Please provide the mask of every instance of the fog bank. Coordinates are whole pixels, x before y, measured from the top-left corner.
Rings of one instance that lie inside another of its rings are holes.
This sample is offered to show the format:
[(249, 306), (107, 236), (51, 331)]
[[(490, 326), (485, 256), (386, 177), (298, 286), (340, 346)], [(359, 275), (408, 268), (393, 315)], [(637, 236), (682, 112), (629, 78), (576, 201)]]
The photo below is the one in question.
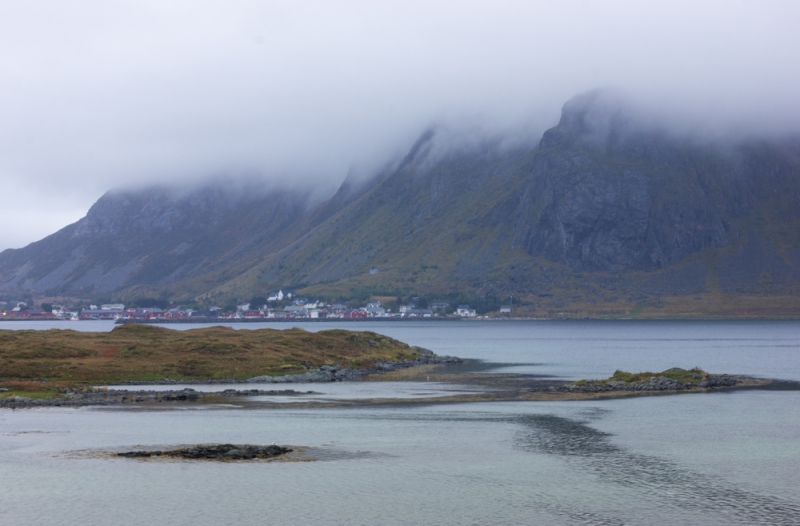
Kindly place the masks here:
[(0, 232), (0, 249), (23, 246), (79, 218), (104, 191), (118, 186), (196, 183), (219, 176), (261, 179), (271, 184), (334, 188), (352, 170), (364, 174), (403, 154), (423, 130), (435, 125), (467, 131), (451, 134), (474, 140), (476, 133), (535, 142), (545, 129), (557, 123), (562, 105), (575, 95), (597, 87), (618, 87), (648, 114), (678, 129), (704, 136), (786, 133), (800, 128), (800, 38), (796, 29), (800, 6), (797, 2), (671, 2), (665, 5), (636, 2), (563, 2), (559, 3), (411, 1), (390, 5), (354, 1), (330, 3), (296, 1), (215, 3), (207, 2), (34, 2), (0, 2), (0, 180), (3, 186), (0, 205), (10, 216), (27, 218)]

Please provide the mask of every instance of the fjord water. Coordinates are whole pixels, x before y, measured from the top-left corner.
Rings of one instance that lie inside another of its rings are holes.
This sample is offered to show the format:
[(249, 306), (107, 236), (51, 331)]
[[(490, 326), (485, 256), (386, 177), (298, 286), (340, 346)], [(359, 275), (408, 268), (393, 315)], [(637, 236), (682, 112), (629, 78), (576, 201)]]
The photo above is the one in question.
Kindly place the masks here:
[[(561, 402), (519, 402), (367, 406), (314, 409), (262, 409), (248, 402), (222, 407), (187, 405), (157, 410), (96, 408), (0, 410), (0, 524), (209, 524), (614, 524), (800, 524), (800, 391), (754, 391), (647, 397), (620, 400)], [(697, 366), (713, 371), (800, 381), (800, 322), (615, 322), (554, 322), (344, 323), (343, 328), (375, 331), (446, 354), (498, 363), (497, 371), (572, 378), (608, 376), (617, 368), (635, 371)], [(161, 462), (106, 458), (75, 452), (202, 442), (273, 443), (308, 446), (315, 462), (231, 463)], [(336, 399), (362, 397), (373, 389), (377, 396), (420, 397), (459, 388), (451, 385), (364, 384), (303, 385)], [(332, 328), (332, 324), (305, 324), (308, 331)]]

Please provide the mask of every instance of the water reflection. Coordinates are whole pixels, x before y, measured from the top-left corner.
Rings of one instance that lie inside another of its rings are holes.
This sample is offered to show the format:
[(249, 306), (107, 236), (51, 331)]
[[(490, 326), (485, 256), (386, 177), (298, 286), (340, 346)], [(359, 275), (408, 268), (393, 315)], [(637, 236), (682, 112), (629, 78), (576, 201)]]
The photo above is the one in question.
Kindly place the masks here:
[(641, 496), (676, 508), (724, 516), (725, 523), (800, 525), (800, 504), (736, 488), (725, 481), (698, 473), (657, 456), (631, 453), (613, 443), (610, 434), (597, 430), (585, 422), (551, 414), (534, 414), (519, 417), (518, 421), (524, 428), (518, 435), (518, 446), (531, 452), (577, 459), (580, 467), (589, 476), (602, 480), (604, 484), (618, 485)]

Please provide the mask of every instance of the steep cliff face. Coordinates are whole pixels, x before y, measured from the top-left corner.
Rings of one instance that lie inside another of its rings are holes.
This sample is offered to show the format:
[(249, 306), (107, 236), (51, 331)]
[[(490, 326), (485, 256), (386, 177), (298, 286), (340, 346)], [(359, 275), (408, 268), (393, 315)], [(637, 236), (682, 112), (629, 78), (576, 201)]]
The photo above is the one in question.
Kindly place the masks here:
[(559, 125), (544, 134), (534, 162), (529, 182), (523, 190), (515, 226), (514, 241), (531, 254), (565, 264), (574, 270), (619, 272), (632, 270), (653, 271), (672, 265), (693, 253), (726, 246), (742, 236), (734, 221), (758, 208), (753, 188), (766, 182), (759, 167), (762, 156), (771, 159), (781, 174), (772, 184), (795, 186), (800, 167), (796, 160), (775, 150), (758, 152), (742, 146), (724, 150), (711, 144), (701, 145), (673, 137), (668, 133), (636, 124), (624, 108), (604, 100), (602, 91), (577, 97), (565, 105)]
[(490, 271), (510, 244), (508, 220), (513, 214), (513, 200), (521, 185), (532, 154), (528, 147), (501, 151), (489, 144), (468, 150), (439, 151), (432, 134), (425, 134), (401, 162), (366, 185), (354, 199), (327, 220), (315, 226), (297, 242), (265, 261), (257, 270), (259, 283), (328, 283), (364, 274), (375, 268), (384, 274), (392, 268), (395, 274), (413, 278), (423, 266), (429, 275), (437, 280), (449, 280), (480, 276)]

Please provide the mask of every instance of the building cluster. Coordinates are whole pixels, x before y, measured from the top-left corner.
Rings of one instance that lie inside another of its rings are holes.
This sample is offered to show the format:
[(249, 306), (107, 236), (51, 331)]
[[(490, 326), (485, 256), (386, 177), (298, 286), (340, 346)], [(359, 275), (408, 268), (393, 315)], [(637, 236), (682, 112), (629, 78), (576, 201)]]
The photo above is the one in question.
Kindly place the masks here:
[(28, 306), (26, 302), (18, 301), (7, 302), (5, 301), (0, 301), (0, 316), (7, 318), (12, 317), (24, 318), (28, 319), (33, 318), (51, 318), (55, 315), (49, 311), (45, 311)]
[[(6, 302), (0, 301), (0, 317), (10, 318), (12, 317), (28, 319), (68, 319), (72, 320), (87, 319), (102, 319), (113, 320), (122, 317), (124, 306), (123, 304), (105, 304), (101, 306), (91, 305), (88, 309), (72, 310), (62, 305), (52, 305), (51, 310), (46, 310), (30, 307), (24, 302)], [(9, 308), (12, 303), (14, 306)]]
[[(177, 307), (167, 310), (156, 308), (137, 308), (123, 309), (113, 315), (125, 319), (140, 319), (144, 320), (163, 319), (176, 319), (194, 317), (211, 317), (221, 319), (345, 319), (390, 318), (428, 318), (445, 316), (445, 311), (449, 305), (445, 303), (434, 303), (428, 308), (418, 308), (414, 304), (403, 305), (395, 312), (383, 307), (379, 300), (371, 301), (362, 307), (353, 307), (341, 302), (325, 303), (320, 301), (297, 297), (292, 292), (284, 293), (280, 291), (267, 297), (268, 304), (255, 307), (249, 303), (238, 304), (234, 312), (225, 313), (218, 306), (202, 311)], [(461, 317), (476, 317), (476, 312), (467, 305), (459, 305), (453, 315)], [(269, 305), (273, 302), (292, 302), (283, 306)], [(91, 313), (100, 319), (101, 313)]]
[[(382, 306), (381, 302), (377, 300), (371, 301), (362, 307), (355, 308), (339, 301), (329, 304), (319, 301), (296, 297), (295, 293), (279, 291), (268, 296), (266, 305), (254, 306), (248, 303), (239, 304), (234, 312), (224, 312), (218, 307), (212, 307), (206, 310), (184, 309), (179, 306), (168, 309), (154, 307), (144, 308), (134, 307), (126, 309), (124, 304), (113, 304), (93, 305), (79, 311), (71, 310), (59, 305), (53, 305), (51, 311), (31, 308), (24, 302), (0, 302), (0, 317), (67, 319), (74, 320), (115, 320), (119, 319), (138, 320), (169, 320), (198, 317), (226, 319), (326, 319), (405, 318), (422, 318), (445, 317), (450, 304), (442, 302), (432, 303), (428, 308), (421, 308), (413, 304), (402, 305), (394, 312)], [(452, 315), (458, 317), (476, 317), (476, 311), (467, 305), (458, 305)], [(283, 305), (274, 305), (279, 302)]]
[[(379, 300), (371, 301), (362, 307), (353, 307), (341, 302), (326, 304), (320, 301), (311, 301), (304, 298), (295, 298), (291, 304), (280, 307), (273, 307), (268, 304), (255, 308), (248, 303), (238, 305), (235, 312), (225, 315), (216, 314), (220, 317), (254, 319), (355, 319), (378, 318), (429, 318), (443, 316), (448, 304), (444, 303), (435, 304), (428, 308), (418, 308), (412, 304), (402, 306), (395, 312), (383, 307)], [(476, 313), (466, 305), (461, 305), (457, 311), (456, 316), (475, 317)], [(271, 295), (270, 298), (280, 296), (280, 292), (276, 295)], [(292, 297), (285, 295), (284, 299)]]

